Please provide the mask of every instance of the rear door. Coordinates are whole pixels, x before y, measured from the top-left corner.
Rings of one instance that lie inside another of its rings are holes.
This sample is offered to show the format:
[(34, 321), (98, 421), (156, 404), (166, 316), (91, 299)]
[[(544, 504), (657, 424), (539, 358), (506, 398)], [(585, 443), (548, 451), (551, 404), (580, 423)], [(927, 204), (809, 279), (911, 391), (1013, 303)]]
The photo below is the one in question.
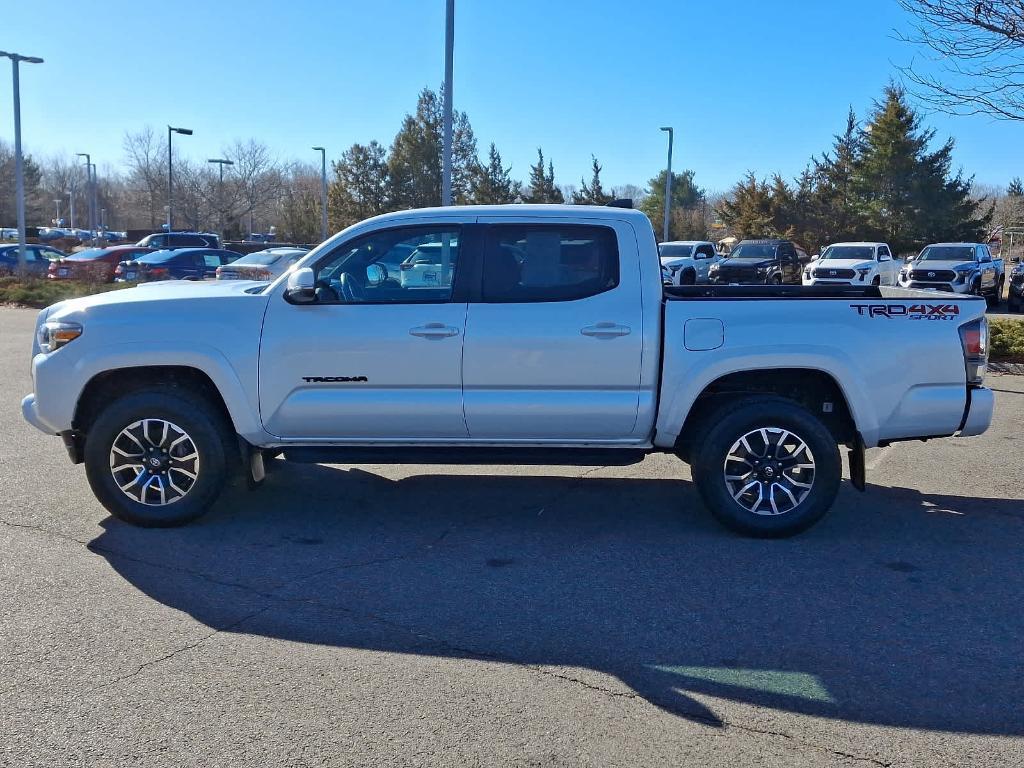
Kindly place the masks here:
[(579, 442), (629, 439), (637, 423), (643, 336), (640, 273), (636, 236), (627, 222), (588, 225), (551, 219), (511, 224), (498, 217), (487, 219), (479, 295), (470, 302), (463, 356), (463, 391), (470, 438), (510, 442)]
[(716, 260), (714, 258), (715, 254), (714, 247), (709, 243), (704, 243), (696, 246), (694, 250), (694, 255), (696, 274), (698, 283), (704, 283), (708, 281), (710, 265)]

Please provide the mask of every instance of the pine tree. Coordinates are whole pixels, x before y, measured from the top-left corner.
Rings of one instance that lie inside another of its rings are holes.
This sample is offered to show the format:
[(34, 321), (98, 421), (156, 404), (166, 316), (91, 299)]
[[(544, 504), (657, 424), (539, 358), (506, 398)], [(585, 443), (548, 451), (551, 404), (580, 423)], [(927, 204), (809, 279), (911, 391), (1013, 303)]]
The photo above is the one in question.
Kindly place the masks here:
[(581, 178), (581, 189), (572, 195), (573, 204), (592, 205), (606, 205), (613, 200), (612, 196), (604, 191), (600, 178), (602, 167), (596, 157), (592, 155), (592, 178), (589, 186), (585, 180)]
[(511, 180), (510, 173), (511, 167), (504, 168), (500, 154), (492, 141), (489, 151), (487, 164), (476, 163), (470, 178), (470, 199), (475, 204), (501, 204), (514, 203), (520, 195), (521, 183)]
[(768, 237), (778, 236), (773, 217), (771, 187), (764, 181), (758, 181), (753, 172), (748, 172), (744, 179), (736, 184), (728, 197), (719, 206), (716, 211), (737, 239)]
[(851, 108), (848, 112), (845, 131), (835, 136), (832, 150), (812, 159), (814, 177), (811, 204), (816, 211), (819, 245), (843, 239), (856, 239), (863, 234), (854, 185), (854, 179), (863, 148), (863, 144), (855, 113)]
[[(701, 216), (699, 221), (695, 220), (694, 212), (704, 200), (705, 192), (694, 184), (694, 173), (688, 169), (672, 175), (672, 198), (669, 239), (688, 239), (703, 238), (706, 234)], [(666, 170), (662, 170), (658, 175), (648, 181), (648, 191), (638, 207), (649, 217), (658, 237), (662, 236), (664, 223)]]
[(1007, 195), (1011, 197), (1024, 197), (1024, 184), (1020, 177), (1015, 177), (1010, 183), (1007, 189)]
[(355, 144), (344, 152), (340, 160), (333, 163), (335, 177), (329, 187), (328, 208), (330, 227), (336, 231), (356, 222), (394, 209), (389, 195), (390, 183), (389, 166), (384, 148), (376, 140), (367, 145)]
[(553, 163), (549, 160), (546, 168), (542, 149), (538, 147), (538, 161), (535, 165), (531, 166), (528, 189), (522, 195), (523, 201), (527, 203), (564, 203), (564, 197), (560, 189), (556, 186), (555, 181)]
[(979, 240), (992, 216), (991, 210), (980, 217), (975, 214), (977, 204), (970, 196), (972, 181), (951, 173), (953, 142), (951, 138), (935, 151), (928, 151), (936, 131), (922, 127), (920, 115), (910, 107), (901, 88), (891, 85), (885, 89), (883, 101), (877, 103), (862, 137), (863, 147), (856, 169), (854, 186), (863, 223), (870, 236), (886, 241), (898, 252), (916, 250), (928, 242), (947, 240)]
[[(442, 181), (443, 115), (443, 91), (435, 92), (426, 87), (420, 94), (415, 113), (405, 117), (401, 128), (393, 141), (388, 160), (388, 172), (390, 180), (390, 197), (394, 209), (434, 206), (440, 205)], [(452, 200), (457, 203), (468, 202), (471, 172), (477, 162), (477, 150), (475, 137), (465, 113), (456, 111), (453, 116), (452, 179)]]

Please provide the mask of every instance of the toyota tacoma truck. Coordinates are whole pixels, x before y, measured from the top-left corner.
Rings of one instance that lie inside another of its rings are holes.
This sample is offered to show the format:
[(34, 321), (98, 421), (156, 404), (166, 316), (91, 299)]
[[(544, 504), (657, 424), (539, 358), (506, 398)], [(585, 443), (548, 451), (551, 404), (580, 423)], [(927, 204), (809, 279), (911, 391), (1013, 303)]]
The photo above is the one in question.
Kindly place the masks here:
[(721, 262), (723, 258), (717, 251), (713, 243), (706, 241), (670, 241), (659, 244), (659, 253), (662, 266), (668, 270), (671, 285), (690, 285), (708, 282), (709, 273), (711, 266)]
[[(115, 517), (142, 526), (178, 526), (204, 514), (232, 476), (259, 485), (269, 456), (308, 462), (629, 464), (652, 452), (674, 453), (687, 463), (705, 505), (722, 523), (748, 535), (787, 536), (809, 527), (833, 505), (842, 476), (841, 446), (849, 448), (851, 483), (864, 489), (864, 449), (900, 441), (980, 434), (990, 425), (994, 394), (982, 385), (989, 345), (984, 302), (976, 297), (869, 286), (662, 286), (656, 238), (645, 214), (627, 208), (511, 205), (402, 211), (359, 222), (320, 245), (274, 282), (163, 282), (61, 302), (39, 313), (31, 362), (34, 391), (22, 400), (23, 416), (42, 432), (61, 437), (73, 462), (82, 462), (94, 494)], [(915, 364), (877, 344), (878, 328), (897, 328)], [(429, 252), (431, 268), (414, 281), (402, 280), (403, 269), (416, 251)]]
[(908, 262), (900, 272), (899, 284), (903, 287), (967, 294), (984, 297), (989, 304), (994, 306), (1000, 302), (1005, 280), (1004, 261), (1000, 258), (994, 258), (986, 244), (978, 243), (940, 243), (926, 246), (917, 257)]
[(895, 261), (887, 244), (878, 242), (849, 242), (830, 245), (803, 270), (803, 285), (835, 284), (896, 285), (901, 266), (900, 262)]

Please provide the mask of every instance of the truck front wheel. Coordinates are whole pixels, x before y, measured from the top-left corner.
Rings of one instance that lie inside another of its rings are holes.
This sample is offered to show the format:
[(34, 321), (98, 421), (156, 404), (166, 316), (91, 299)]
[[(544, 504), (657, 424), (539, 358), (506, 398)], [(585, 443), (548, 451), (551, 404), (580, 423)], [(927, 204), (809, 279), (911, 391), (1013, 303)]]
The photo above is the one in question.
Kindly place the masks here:
[(88, 430), (85, 442), (85, 462), (88, 481), (96, 497), (111, 514), (125, 522), (145, 527), (169, 527), (183, 525), (201, 516), (216, 499), (227, 480), (226, 420), (206, 399), (177, 388), (160, 388), (137, 391), (114, 400), (99, 413)]
[(837, 494), (841, 477), (841, 458), (836, 440), (824, 425), (801, 405), (787, 399), (766, 396), (746, 399), (723, 410), (697, 450), (693, 470), (694, 480), (705, 504), (721, 523), (742, 534), (758, 537), (787, 537), (807, 529), (820, 519), (831, 506)]

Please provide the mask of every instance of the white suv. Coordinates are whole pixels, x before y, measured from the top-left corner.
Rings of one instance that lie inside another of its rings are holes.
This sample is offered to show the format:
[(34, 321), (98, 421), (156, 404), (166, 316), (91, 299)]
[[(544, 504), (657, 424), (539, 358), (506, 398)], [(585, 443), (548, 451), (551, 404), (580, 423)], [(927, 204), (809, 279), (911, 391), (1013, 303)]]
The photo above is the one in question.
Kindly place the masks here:
[(848, 242), (829, 245), (803, 270), (802, 285), (835, 285), (839, 284), (860, 285), (897, 285), (901, 264), (893, 258), (891, 250), (887, 244), (878, 242)]
[(717, 253), (713, 243), (706, 241), (672, 241), (662, 243), (658, 246), (661, 263), (670, 276), (672, 285), (684, 285), (708, 282), (710, 266), (719, 262), (724, 258)]

